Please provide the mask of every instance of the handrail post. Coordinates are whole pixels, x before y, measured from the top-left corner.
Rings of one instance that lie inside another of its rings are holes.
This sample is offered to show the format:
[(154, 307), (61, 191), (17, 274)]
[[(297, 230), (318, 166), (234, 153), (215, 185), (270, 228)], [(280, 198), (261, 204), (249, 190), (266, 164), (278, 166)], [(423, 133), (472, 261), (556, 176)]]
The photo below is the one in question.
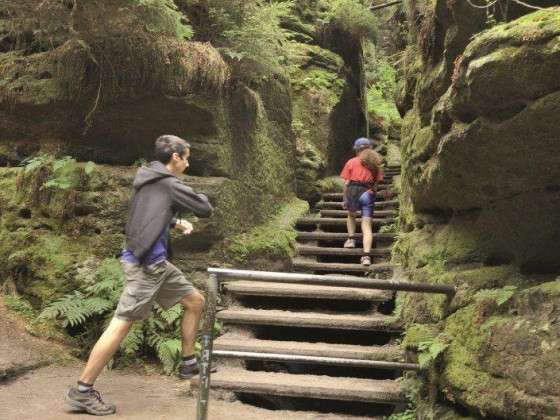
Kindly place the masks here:
[(212, 361), (213, 333), (215, 321), (216, 308), (219, 284), (218, 274), (210, 273), (207, 286), (206, 307), (203, 323), (201, 339), (202, 343), (200, 369), (199, 390), (197, 409), (197, 420), (206, 420), (208, 411), (210, 385), (211, 365)]

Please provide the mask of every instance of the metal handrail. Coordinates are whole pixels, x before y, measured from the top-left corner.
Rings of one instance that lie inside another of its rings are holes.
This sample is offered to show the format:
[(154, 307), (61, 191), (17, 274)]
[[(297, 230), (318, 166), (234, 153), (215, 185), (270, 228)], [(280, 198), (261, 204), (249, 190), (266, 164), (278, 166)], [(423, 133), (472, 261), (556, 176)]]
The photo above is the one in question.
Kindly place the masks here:
[(401, 281), (376, 279), (352, 276), (338, 275), (319, 275), (299, 273), (290, 273), (261, 271), (215, 268), (208, 268), (209, 273), (218, 275), (220, 279), (235, 280), (251, 280), (263, 282), (289, 283), (304, 284), (323, 285), (343, 287), (356, 287), (368, 289), (372, 289), (402, 291), (407, 291), (444, 294), (452, 296), (456, 293), (456, 287), (448, 285), (430, 284)]
[[(221, 280), (247, 280), (267, 282), (305, 284), (374, 289), (446, 294), (450, 300), (456, 292), (455, 286), (426, 284), (389, 280), (384, 280), (338, 275), (318, 275), (298, 273), (288, 273), (218, 268), (208, 268), (209, 277), (207, 285), (206, 305), (201, 337), (202, 346), (200, 368), (199, 391), (197, 409), (197, 420), (207, 420), (210, 386), (210, 377), (212, 360), (213, 338), (213, 332), (216, 315), (216, 307), (220, 284)], [(273, 357), (278, 360), (299, 359), (304, 362), (302, 357), (281, 354), (257, 356), (262, 358)], [(343, 364), (348, 363), (347, 359), (337, 359), (331, 358), (331, 362)], [(314, 362), (320, 362), (319, 358), (315, 358)], [(254, 353), (251, 357), (257, 357)], [(407, 368), (415, 368), (411, 365)]]

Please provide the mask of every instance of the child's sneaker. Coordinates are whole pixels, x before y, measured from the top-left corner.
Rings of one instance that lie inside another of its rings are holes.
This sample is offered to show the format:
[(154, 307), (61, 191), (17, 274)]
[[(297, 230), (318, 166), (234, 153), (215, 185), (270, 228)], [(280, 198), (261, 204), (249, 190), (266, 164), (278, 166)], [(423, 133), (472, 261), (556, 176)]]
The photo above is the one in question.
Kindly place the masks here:
[(66, 396), (65, 401), (74, 408), (88, 413), (94, 415), (100, 416), (114, 414), (116, 411), (116, 406), (112, 404), (104, 402), (101, 397), (99, 392), (93, 389), (91, 389), (85, 392), (81, 392), (75, 387), (71, 387)]
[(361, 264), (365, 266), (367, 266), (371, 265), (371, 258), (368, 256), (362, 256), (361, 259)]
[(356, 240), (352, 238), (348, 238), (344, 244), (344, 248), (355, 248), (356, 245), (355, 241)]

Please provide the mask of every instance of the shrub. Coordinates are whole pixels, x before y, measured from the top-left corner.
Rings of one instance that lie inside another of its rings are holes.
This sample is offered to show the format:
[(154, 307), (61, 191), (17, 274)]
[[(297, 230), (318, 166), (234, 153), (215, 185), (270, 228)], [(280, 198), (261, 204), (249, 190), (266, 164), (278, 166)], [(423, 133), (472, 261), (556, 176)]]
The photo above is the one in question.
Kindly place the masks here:
[(353, 38), (357, 40), (366, 39), (375, 39), (377, 24), (375, 16), (366, 4), (359, 0), (335, 0), (327, 1), (323, 0), (323, 4), (325, 11), (322, 21), (328, 25), (332, 24), (339, 28), (348, 34)]
[[(44, 308), (38, 318), (55, 319), (64, 327), (78, 337), (79, 343), (84, 346), (84, 350), (88, 350), (98, 337), (102, 327), (108, 325), (112, 317), (124, 285), (124, 278), (119, 262), (114, 259), (105, 259), (95, 268), (95, 261), (88, 261), (80, 271), (79, 276), (83, 287), (52, 302)], [(146, 321), (136, 322), (126, 338), (121, 345), (117, 359), (122, 361), (143, 355), (155, 354), (162, 363), (166, 373), (170, 374), (174, 371), (181, 359), (180, 327), (183, 310), (182, 305), (176, 305), (168, 310), (164, 310), (156, 304), (155, 309)], [(196, 349), (200, 351), (200, 346), (197, 342)], [(91, 328), (97, 324), (98, 328)]]

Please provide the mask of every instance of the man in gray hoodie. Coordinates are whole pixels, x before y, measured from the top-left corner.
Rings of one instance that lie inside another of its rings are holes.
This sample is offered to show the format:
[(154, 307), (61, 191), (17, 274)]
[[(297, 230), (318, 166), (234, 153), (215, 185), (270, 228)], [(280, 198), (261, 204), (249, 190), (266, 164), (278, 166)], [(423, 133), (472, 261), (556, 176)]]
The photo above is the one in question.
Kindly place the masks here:
[(178, 178), (189, 166), (190, 144), (177, 136), (165, 135), (157, 139), (155, 145), (155, 156), (157, 160), (139, 169), (133, 183), (133, 193), (126, 226), (126, 247), (122, 253), (121, 260), (126, 280), (126, 284), (111, 322), (93, 348), (85, 368), (78, 382), (78, 386), (70, 388), (65, 400), (73, 407), (94, 415), (108, 415), (116, 412), (116, 406), (103, 401), (98, 391), (93, 389), (93, 385), (98, 376), (113, 356), (128, 333), (134, 321), (147, 319), (155, 301), (165, 309), (181, 303), (185, 309), (181, 325), (183, 358), (179, 373), (182, 378), (189, 378), (198, 373), (198, 366), (194, 353), (196, 335), (204, 304), (204, 298), (174, 265), (170, 263), (169, 231), (172, 227), (186, 234), (190, 234), (192, 230), (190, 223), (175, 218), (181, 211), (190, 211), (200, 217), (210, 217), (213, 209), (206, 196), (195, 193), (193, 189), (181, 183)]

